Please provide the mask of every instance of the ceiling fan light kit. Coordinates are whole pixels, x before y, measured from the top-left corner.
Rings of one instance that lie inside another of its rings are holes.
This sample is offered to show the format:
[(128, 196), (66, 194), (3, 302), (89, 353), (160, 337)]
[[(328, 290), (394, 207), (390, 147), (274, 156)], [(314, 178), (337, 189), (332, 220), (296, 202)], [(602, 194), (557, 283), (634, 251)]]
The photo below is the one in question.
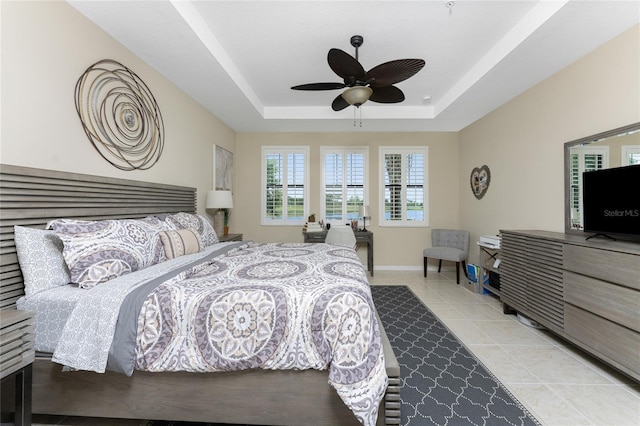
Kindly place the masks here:
[(291, 89), (311, 91), (340, 89), (347, 88), (344, 92), (335, 98), (331, 106), (334, 111), (339, 111), (352, 105), (358, 108), (367, 101), (382, 103), (398, 103), (404, 101), (405, 97), (402, 91), (394, 85), (411, 77), (421, 70), (425, 66), (425, 61), (421, 59), (403, 59), (390, 61), (379, 65), (366, 72), (358, 60), (358, 48), (364, 43), (364, 38), (359, 35), (353, 35), (350, 41), (355, 50), (355, 57), (339, 49), (331, 48), (328, 53), (327, 58), (329, 66), (337, 75), (343, 79), (343, 83), (335, 83), (329, 82), (304, 84), (291, 87)]
[(359, 107), (367, 101), (368, 101), (373, 91), (370, 87), (364, 86), (354, 86), (346, 89), (341, 95), (348, 104), (354, 106)]

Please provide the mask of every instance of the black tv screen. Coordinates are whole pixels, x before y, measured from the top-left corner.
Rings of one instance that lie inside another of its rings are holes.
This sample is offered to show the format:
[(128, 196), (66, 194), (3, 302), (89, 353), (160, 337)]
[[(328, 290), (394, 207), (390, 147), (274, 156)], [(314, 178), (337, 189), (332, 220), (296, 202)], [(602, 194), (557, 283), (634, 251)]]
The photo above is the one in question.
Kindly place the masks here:
[(585, 232), (608, 235), (614, 237), (628, 236), (640, 239), (640, 165), (634, 165), (587, 172), (583, 173), (583, 193), (584, 227)]

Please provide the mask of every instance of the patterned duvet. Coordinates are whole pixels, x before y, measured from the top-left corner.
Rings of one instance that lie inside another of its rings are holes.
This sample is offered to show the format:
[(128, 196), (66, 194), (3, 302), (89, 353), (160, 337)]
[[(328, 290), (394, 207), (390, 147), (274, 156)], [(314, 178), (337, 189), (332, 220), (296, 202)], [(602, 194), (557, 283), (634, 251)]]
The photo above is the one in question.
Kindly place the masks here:
[[(377, 321), (365, 270), (353, 250), (325, 244), (268, 244), (244, 243), (238, 247), (203, 262), (197, 262), (174, 276), (164, 275), (161, 283), (145, 293), (137, 320), (137, 331), (133, 350), (135, 370), (211, 372), (259, 368), (270, 369), (328, 369), (328, 380), (345, 403), (364, 425), (375, 425), (379, 404), (385, 392), (387, 381), (384, 358)], [(59, 362), (65, 358), (62, 350), (57, 354)]]

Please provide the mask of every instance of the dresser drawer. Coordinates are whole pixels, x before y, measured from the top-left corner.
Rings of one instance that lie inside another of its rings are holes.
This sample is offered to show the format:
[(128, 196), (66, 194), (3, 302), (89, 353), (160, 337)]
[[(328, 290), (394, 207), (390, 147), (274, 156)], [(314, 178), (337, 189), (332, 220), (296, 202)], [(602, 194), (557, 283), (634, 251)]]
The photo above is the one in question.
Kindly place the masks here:
[(304, 235), (304, 242), (309, 243), (323, 243), (325, 240), (327, 232), (305, 232)]
[(578, 273), (640, 290), (640, 256), (633, 254), (625, 253), (603, 249), (594, 248), (565, 244), (564, 249), (563, 263), (564, 269)]
[(640, 333), (607, 320), (569, 304), (565, 304), (565, 332), (576, 340), (606, 357), (624, 371), (628, 373), (638, 381), (640, 377)]
[(563, 277), (564, 285), (564, 301), (629, 328), (640, 333), (640, 292), (627, 287), (621, 286), (568, 271), (564, 271)]

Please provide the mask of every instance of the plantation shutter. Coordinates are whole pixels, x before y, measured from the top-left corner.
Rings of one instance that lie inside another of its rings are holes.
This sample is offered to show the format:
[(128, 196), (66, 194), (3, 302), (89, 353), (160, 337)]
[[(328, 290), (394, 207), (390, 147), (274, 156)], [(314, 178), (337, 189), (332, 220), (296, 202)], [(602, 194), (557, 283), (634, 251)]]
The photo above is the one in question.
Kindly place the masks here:
[(609, 153), (607, 146), (577, 146), (570, 149), (571, 158), (570, 183), (570, 194), (571, 216), (570, 220), (572, 229), (583, 229), (582, 185), (583, 173), (586, 172), (604, 169), (609, 167), (608, 155)]
[(419, 201), (424, 199), (424, 183), (425, 179), (424, 172), (425, 169), (424, 164), (425, 159), (423, 154), (407, 154), (407, 174), (406, 183), (407, 187), (406, 192), (406, 197), (407, 221), (424, 221), (424, 209), (421, 208)]
[(307, 189), (308, 185), (308, 147), (263, 147), (262, 198), (262, 204), (263, 208), (261, 224), (266, 225), (302, 225), (306, 219), (308, 207)]
[(265, 217), (269, 220), (283, 220), (283, 213), (282, 204), (284, 189), (283, 185), (284, 169), (283, 167), (284, 161), (283, 155), (279, 153), (273, 153), (266, 156), (267, 169), (266, 182), (266, 210)]
[(381, 177), (381, 186), (382, 190), (381, 197), (384, 201), (381, 211), (381, 218), (380, 225), (385, 226), (427, 226), (428, 189), (427, 184), (427, 167), (428, 151), (427, 147), (381, 147), (380, 152), (381, 163), (379, 168), (384, 171)]
[(367, 197), (367, 166), (368, 150), (364, 148), (352, 148), (348, 149), (323, 147), (321, 151), (324, 169), (323, 178), (324, 194), (322, 214), (327, 221), (346, 222), (359, 219), (359, 207), (364, 204)]
[(301, 153), (288, 153), (287, 170), (287, 178), (286, 207), (286, 219), (303, 222), (305, 218), (304, 204), (305, 198), (305, 156)]
[(343, 187), (344, 167), (343, 156), (339, 153), (333, 152), (325, 154), (325, 209), (324, 216), (327, 221), (341, 221), (345, 220), (343, 213), (343, 196), (344, 192)]
[(384, 154), (385, 172), (385, 192), (384, 196), (385, 202), (385, 218), (388, 217), (388, 220), (395, 221), (402, 221), (402, 215), (402, 158), (401, 154)]

